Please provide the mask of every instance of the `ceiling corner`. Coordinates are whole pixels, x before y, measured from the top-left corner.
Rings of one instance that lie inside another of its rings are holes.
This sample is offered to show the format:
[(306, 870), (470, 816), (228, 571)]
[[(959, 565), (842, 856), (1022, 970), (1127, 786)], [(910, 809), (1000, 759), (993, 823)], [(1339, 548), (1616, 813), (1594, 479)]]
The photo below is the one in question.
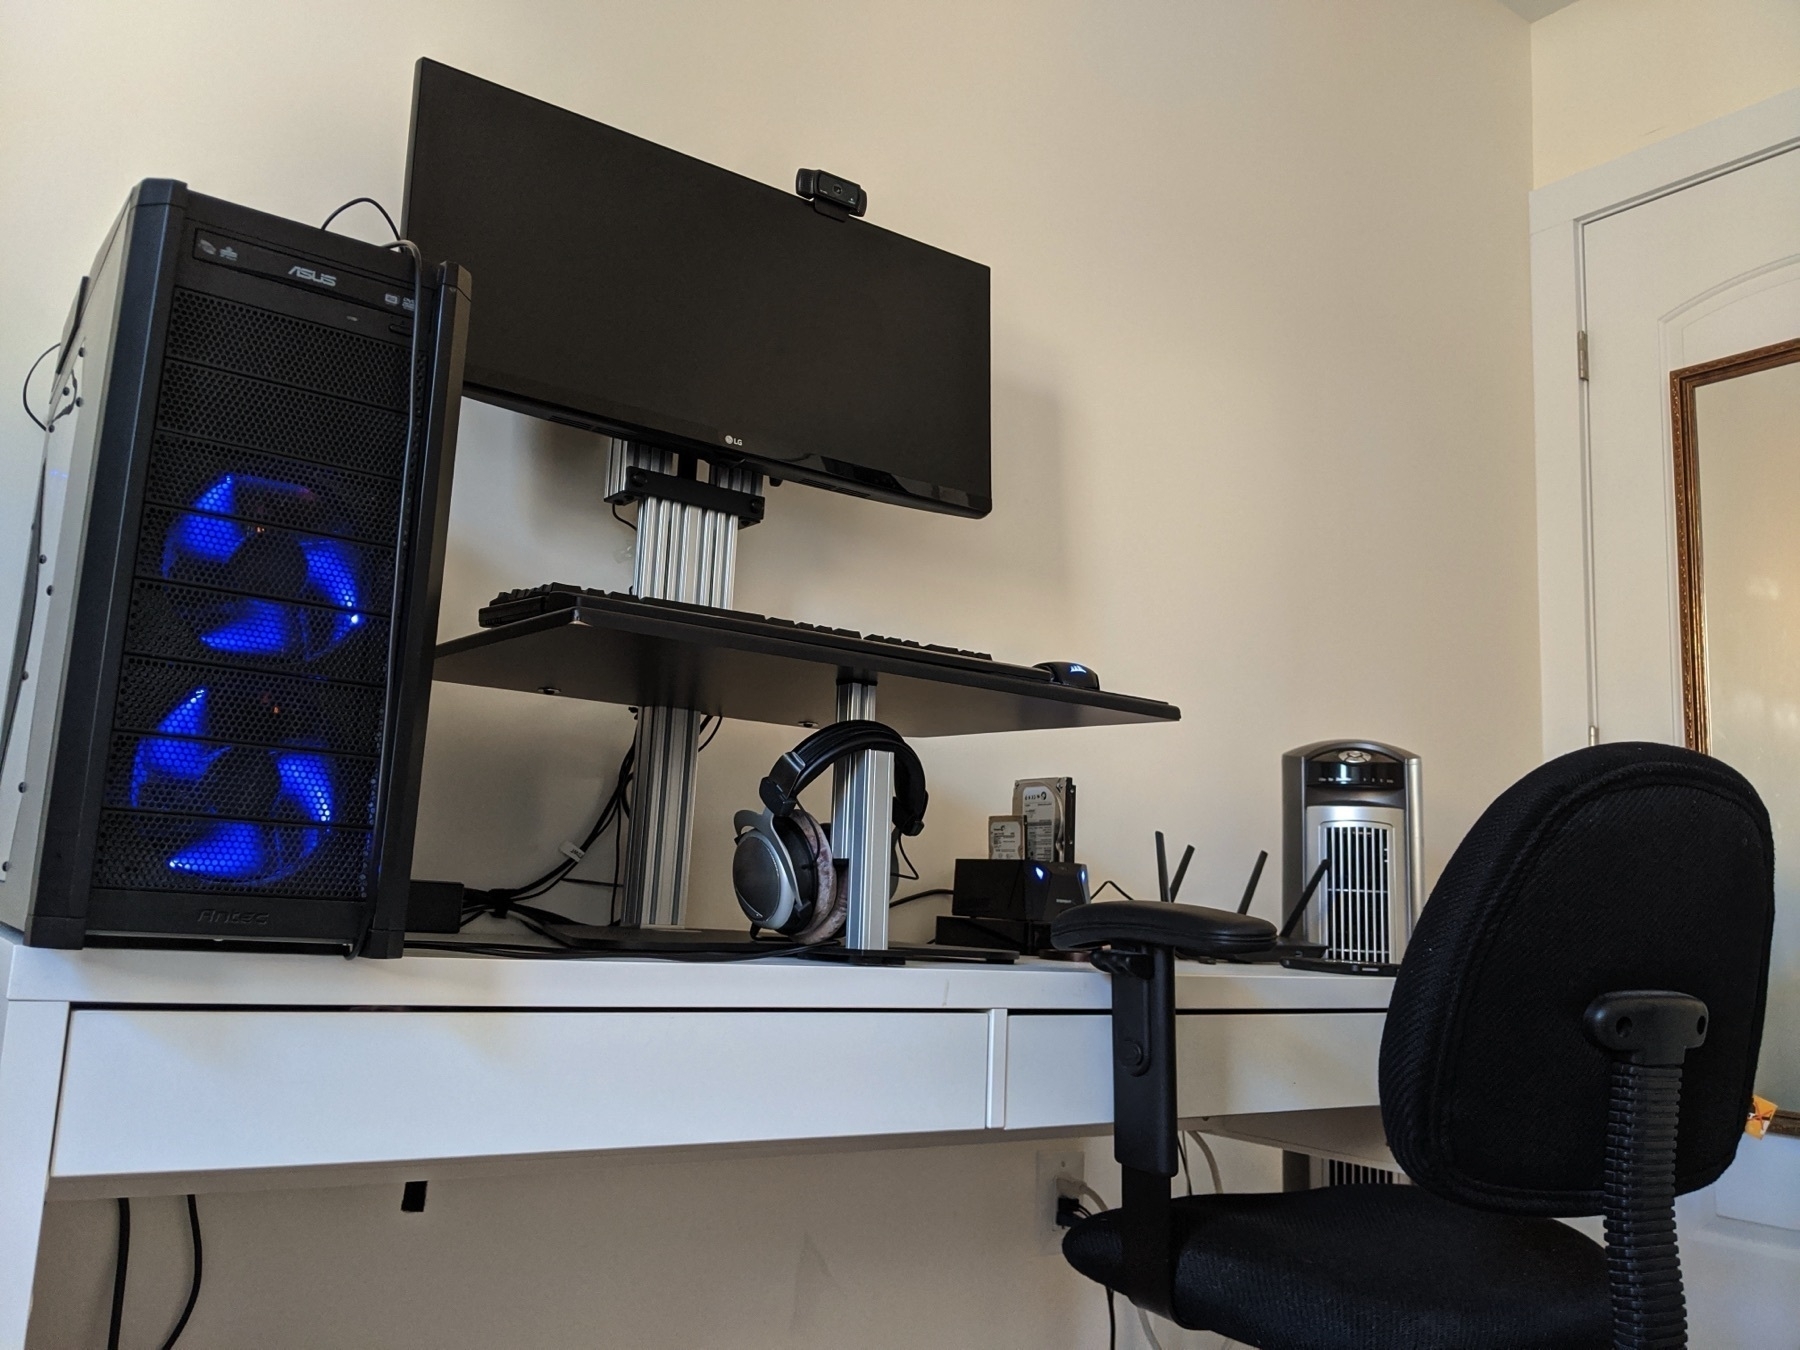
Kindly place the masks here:
[(1528, 21), (1534, 21), (1564, 8), (1575, 2), (1575, 0), (1501, 0), (1507, 7)]

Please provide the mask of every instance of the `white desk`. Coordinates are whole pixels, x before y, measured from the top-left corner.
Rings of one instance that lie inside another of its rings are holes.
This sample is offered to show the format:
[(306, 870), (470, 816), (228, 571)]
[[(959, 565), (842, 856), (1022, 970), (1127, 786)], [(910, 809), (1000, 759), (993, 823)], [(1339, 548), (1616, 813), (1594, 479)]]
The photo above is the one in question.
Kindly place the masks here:
[[(776, 1148), (823, 1140), (856, 1146), (1104, 1133), (1111, 1121), (1109, 981), (1088, 967), (1049, 962), (860, 968), (788, 960), (713, 965), (647, 961), (523, 961), (415, 954), (395, 963), (312, 956), (30, 949), (0, 930), (0, 1350), (22, 1350), (45, 1200), (409, 1179), (554, 1163), (585, 1155), (689, 1147)], [(1183, 966), (1178, 982), (1179, 1107), (1184, 1118), (1232, 1117), (1219, 1128), (1269, 1141), (1318, 1142), (1326, 1110), (1365, 1120), (1377, 1100), (1374, 1067), (1391, 981), (1256, 967)]]

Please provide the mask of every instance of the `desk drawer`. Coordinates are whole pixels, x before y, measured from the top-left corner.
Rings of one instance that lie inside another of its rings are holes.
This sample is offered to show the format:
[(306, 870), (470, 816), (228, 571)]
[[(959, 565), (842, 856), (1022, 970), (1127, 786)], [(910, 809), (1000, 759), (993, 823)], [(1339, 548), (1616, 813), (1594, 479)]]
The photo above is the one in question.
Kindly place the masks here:
[[(1237, 1013), (1178, 1013), (1178, 1107), (1182, 1118), (1369, 1105), (1378, 1103), (1376, 1072), (1384, 1012)], [(1013, 1130), (1111, 1124), (1112, 1113), (1110, 1018), (1104, 1015), (1013, 1014), (1008, 1020), (1007, 1077), (1004, 1126)]]
[(53, 1177), (294, 1167), (982, 1129), (986, 1116), (987, 1019), (983, 1013), (655, 1012), (260, 1012), (91, 1010), (73, 1013), (52, 1166)]

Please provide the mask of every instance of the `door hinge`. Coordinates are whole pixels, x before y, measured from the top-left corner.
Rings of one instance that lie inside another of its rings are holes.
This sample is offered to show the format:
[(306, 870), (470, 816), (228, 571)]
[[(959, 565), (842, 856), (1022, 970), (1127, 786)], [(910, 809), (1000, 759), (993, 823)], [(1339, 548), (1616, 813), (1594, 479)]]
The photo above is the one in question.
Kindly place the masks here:
[(1585, 381), (1589, 380), (1589, 350), (1588, 335), (1585, 330), (1578, 330), (1576, 344), (1577, 348), (1578, 380)]

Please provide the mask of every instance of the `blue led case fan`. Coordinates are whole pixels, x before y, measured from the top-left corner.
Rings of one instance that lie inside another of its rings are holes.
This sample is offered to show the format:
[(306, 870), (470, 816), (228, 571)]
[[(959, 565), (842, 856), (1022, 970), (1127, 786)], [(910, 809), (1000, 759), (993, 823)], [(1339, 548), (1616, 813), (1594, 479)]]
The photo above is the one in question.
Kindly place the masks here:
[(228, 473), (206, 488), (192, 504), (194, 509), (177, 516), (165, 539), (160, 571), (164, 581), (240, 581), (246, 588), (279, 589), (311, 604), (295, 605), (241, 595), (186, 607), (200, 644), (221, 655), (275, 658), (309, 663), (338, 647), (365, 621), (361, 551), (342, 539), (275, 531), (234, 517), (290, 517), (313, 506), (326, 515), (320, 494), (305, 484)]
[[(319, 699), (307, 696), (303, 682), (287, 679), (247, 701), (242, 687), (256, 666), (273, 663), (290, 672), (304, 671), (356, 638), (388, 598), (370, 596), (370, 550), (340, 536), (350, 529), (347, 515), (296, 465), (294, 478), (225, 472), (206, 485), (183, 510), (169, 514), (155, 575), (179, 587), (176, 608), (200, 646), (230, 668), (209, 679), (205, 667), (192, 667), (192, 678), (147, 734), (135, 740), (119, 807), (183, 820), (181, 827), (161, 832), (163, 884), (172, 888), (276, 888), (304, 873), (336, 830), (366, 831), (373, 823), (373, 763), (331, 754)], [(217, 686), (228, 679), (236, 687), (229, 696)]]
[[(264, 750), (213, 744), (191, 738), (207, 735), (209, 687), (195, 688), (157, 727), (164, 735), (140, 739), (133, 759), (128, 800), (131, 807), (142, 810), (215, 814), (224, 795), (227, 807), (244, 807), (251, 792), (268, 816), (305, 822), (298, 826), (236, 820), (221, 821), (164, 859), (168, 870), (193, 879), (267, 885), (294, 875), (317, 852), (325, 828), (337, 819), (339, 793), (329, 758), (299, 750)], [(233, 756), (251, 756), (257, 762), (231, 773)], [(229, 785), (247, 783), (252, 792), (232, 791)]]

